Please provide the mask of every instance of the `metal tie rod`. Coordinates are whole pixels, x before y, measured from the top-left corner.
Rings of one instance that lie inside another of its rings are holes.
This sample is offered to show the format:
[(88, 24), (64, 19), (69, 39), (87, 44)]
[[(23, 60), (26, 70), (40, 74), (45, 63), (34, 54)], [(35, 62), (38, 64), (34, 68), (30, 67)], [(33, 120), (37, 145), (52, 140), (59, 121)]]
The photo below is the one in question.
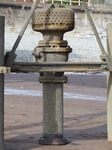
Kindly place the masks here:
[(106, 53), (100, 38), (95, 25), (91, 16), (89, 12), (89, 10), (86, 4), (86, 1), (84, 0), (82, 0), (82, 2), (85, 12), (86, 13), (91, 26), (97, 41), (103, 55), (104, 54)]
[(29, 62), (22, 63), (24, 62), (14, 62), (14, 63), (12, 67), (12, 72), (94, 72), (92, 71), (96, 72), (103, 71), (107, 70), (107, 63), (103, 62), (79, 62), (81, 63), (77, 62), (56, 62), (52, 63), (48, 62), (41, 63), (33, 62), (27, 63)]
[(110, 54), (110, 52), (106, 52), (104, 48), (98, 33), (95, 25), (91, 16), (89, 12), (89, 10), (86, 4), (86, 1), (84, 0), (82, 0), (82, 2), (85, 12), (86, 13), (91, 26), (97, 41), (101, 51), (102, 55), (100, 56), (102, 60), (107, 62), (108, 66), (108, 68), (111, 72), (112, 70), (112, 58)]
[(28, 25), (30, 21), (30, 19), (31, 19), (34, 12), (39, 2), (39, 0), (35, 0), (35, 1), (32, 6), (31, 11), (23, 26), (18, 36), (14, 45), (13, 46), (12, 50), (6, 53), (5, 58), (5, 65), (9, 67), (11, 67), (13, 64), (17, 55), (16, 56), (15, 52), (21, 40)]

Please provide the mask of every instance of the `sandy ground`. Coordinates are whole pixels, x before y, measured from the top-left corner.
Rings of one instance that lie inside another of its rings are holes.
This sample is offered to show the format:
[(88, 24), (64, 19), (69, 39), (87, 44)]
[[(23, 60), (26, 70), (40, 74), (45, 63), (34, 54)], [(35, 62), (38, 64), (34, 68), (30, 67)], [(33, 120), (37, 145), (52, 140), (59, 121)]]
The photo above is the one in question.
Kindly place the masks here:
[[(101, 101), (100, 97), (106, 97), (106, 74), (73, 74), (68, 74), (69, 79), (68, 83), (64, 85), (64, 89), (65, 93), (72, 93), (70, 94), (76, 93), (80, 95), (76, 97), (78, 98), (72, 96), (64, 99), (64, 136), (68, 137), (70, 142), (68, 145), (60, 146), (45, 146), (39, 145), (38, 140), (42, 135), (42, 128), (43, 124), (42, 119), (42, 95), (34, 96), (25, 94), (18, 93), (17, 95), (16, 91), (12, 90), (13, 95), (10, 93), (5, 92), (5, 150), (112, 150), (112, 143), (107, 141), (107, 126), (106, 111), (107, 113), (106, 106), (106, 99), (103, 101)], [(23, 74), (14, 74), (6, 75), (5, 80), (5, 89), (17, 89), (25, 92), (27, 91), (31, 92), (35, 90), (41, 91), (42, 85), (37, 82), (38, 78), (38, 74)], [(95, 97), (91, 100), (89, 100), (88, 95)], [(86, 98), (82, 98), (84, 95), (88, 97)], [(96, 96), (100, 99), (96, 101)], [(82, 97), (79, 96), (83, 95)]]

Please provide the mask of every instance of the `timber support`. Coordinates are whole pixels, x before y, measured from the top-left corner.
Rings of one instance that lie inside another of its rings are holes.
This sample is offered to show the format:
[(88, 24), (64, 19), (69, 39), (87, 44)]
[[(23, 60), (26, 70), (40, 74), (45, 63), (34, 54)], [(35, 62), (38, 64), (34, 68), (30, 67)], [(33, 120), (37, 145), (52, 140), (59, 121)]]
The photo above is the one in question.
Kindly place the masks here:
[[(0, 74), (0, 150), (4, 150), (4, 74)], [(4, 27), (5, 17), (1, 16), (0, 17), (0, 66), (4, 66)]]
[[(108, 71), (107, 80), (107, 101), (108, 99), (107, 104), (107, 130), (108, 140), (111, 141), (112, 141), (112, 71), (110, 71), (112, 70)], [(107, 45), (108, 51), (111, 55), (112, 58), (112, 23), (110, 23), (109, 25), (108, 23), (107, 30)]]
[(0, 16), (0, 150), (4, 150), (4, 74), (8, 73), (12, 72), (11, 71), (10, 67), (5, 67), (4, 64), (4, 36), (5, 22), (5, 18), (4, 16)]

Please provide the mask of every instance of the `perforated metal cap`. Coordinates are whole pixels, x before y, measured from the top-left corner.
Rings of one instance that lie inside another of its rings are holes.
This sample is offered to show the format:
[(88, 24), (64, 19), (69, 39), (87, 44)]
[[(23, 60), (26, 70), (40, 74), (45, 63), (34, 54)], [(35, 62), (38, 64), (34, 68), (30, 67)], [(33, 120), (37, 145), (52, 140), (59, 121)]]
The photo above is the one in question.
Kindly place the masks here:
[(68, 8), (45, 8), (43, 9), (36, 9), (36, 10), (33, 16), (32, 21), (32, 26), (33, 30), (37, 31), (52, 30), (57, 30), (66, 31), (64, 32), (73, 30), (74, 26), (74, 11), (72, 9)]

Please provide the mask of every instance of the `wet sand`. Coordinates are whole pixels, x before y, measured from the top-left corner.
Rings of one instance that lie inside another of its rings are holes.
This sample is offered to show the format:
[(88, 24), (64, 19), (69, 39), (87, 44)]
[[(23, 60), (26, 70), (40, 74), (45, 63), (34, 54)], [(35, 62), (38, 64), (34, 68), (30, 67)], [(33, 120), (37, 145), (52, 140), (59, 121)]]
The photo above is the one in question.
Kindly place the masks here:
[[(42, 135), (42, 130), (43, 125), (42, 118), (42, 96), (27, 96), (6, 94), (5, 97), (5, 150), (64, 150), (112, 150), (112, 142), (107, 142), (107, 116), (106, 118), (107, 110), (107, 102), (94, 99), (95, 100), (81, 99), (80, 97), (67, 99), (66, 97), (64, 100), (64, 136), (68, 137), (70, 143), (66, 145), (62, 146), (45, 146), (39, 145), (38, 140)], [(92, 74), (93, 75), (85, 74), (78, 74), (73, 75), (68, 75), (69, 78), (68, 83), (64, 85), (64, 90), (66, 94), (68, 92), (86, 95), (99, 96), (106, 97), (106, 75), (98, 74), (100, 75)], [(9, 88), (25, 90), (37, 90), (41, 91), (42, 85), (38, 81), (38, 74), (9, 74), (11, 75), (6, 75), (5, 80), (5, 88)]]

